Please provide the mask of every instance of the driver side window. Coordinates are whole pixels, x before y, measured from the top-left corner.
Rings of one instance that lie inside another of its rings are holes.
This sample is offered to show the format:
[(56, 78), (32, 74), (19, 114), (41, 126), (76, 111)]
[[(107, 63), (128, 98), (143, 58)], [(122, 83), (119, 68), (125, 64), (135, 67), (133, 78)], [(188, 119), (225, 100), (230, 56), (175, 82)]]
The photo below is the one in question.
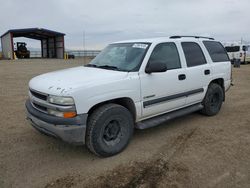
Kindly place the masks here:
[(176, 43), (170, 42), (166, 42), (168, 43), (161, 43), (157, 45), (156, 46), (153, 51), (150, 57), (149, 62), (152, 63), (156, 62), (159, 63), (165, 63), (167, 67), (168, 70), (172, 69), (176, 69), (181, 68), (181, 65), (179, 56), (177, 48), (175, 44)]

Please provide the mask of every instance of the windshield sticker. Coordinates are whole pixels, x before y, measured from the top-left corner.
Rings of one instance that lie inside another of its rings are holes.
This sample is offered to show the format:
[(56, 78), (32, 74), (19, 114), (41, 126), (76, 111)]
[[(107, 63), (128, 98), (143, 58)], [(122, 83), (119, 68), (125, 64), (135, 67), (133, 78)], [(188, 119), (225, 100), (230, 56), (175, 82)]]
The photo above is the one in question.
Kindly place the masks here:
[(136, 48), (140, 48), (145, 49), (149, 46), (147, 44), (137, 43), (136, 43), (131, 47)]

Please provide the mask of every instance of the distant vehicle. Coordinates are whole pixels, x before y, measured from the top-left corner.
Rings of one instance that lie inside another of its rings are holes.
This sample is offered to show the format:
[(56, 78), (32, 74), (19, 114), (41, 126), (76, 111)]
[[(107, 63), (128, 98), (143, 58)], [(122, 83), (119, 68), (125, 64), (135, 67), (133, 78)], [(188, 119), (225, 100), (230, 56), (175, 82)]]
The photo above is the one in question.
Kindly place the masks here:
[(75, 55), (73, 54), (68, 54), (68, 59), (75, 59)]
[(23, 42), (17, 42), (16, 44), (16, 48), (15, 53), (17, 58), (30, 58), (30, 52), (31, 51), (27, 50), (26, 46), (27, 44)]
[(216, 115), (220, 110), (225, 98), (225, 93), (231, 86), (231, 64), (225, 49), (221, 43), (211, 38), (194, 36), (171, 36), (173, 37), (143, 39), (118, 42), (110, 44), (94, 59), (87, 65), (49, 73), (35, 77), (29, 83), (29, 98), (26, 102), (27, 118), (38, 131), (61, 139), (69, 143), (86, 144), (89, 150), (97, 155), (105, 157), (114, 155), (122, 151), (128, 144), (133, 134), (134, 128), (144, 129), (156, 126), (166, 121), (195, 111), (199, 111), (208, 116)]
[(246, 64), (250, 62), (250, 45), (242, 45), (244, 44), (237, 45), (233, 44), (231, 45), (225, 46), (225, 48), (228, 54), (231, 61), (232, 62), (236, 61), (237, 60), (241, 60), (239, 61), (243, 64)]

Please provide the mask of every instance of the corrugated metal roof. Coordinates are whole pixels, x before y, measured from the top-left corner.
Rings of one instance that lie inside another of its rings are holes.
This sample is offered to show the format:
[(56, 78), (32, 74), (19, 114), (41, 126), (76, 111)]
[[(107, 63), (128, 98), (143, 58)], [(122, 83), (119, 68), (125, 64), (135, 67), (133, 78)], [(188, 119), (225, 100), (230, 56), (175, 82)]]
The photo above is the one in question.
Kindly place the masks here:
[(46, 39), (52, 37), (60, 36), (64, 36), (66, 34), (59, 32), (50, 30), (42, 28), (27, 28), (23, 29), (13, 29), (9, 30), (2, 35), (1, 37), (2, 37), (7, 34), (10, 33), (14, 36), (12, 37), (25, 37), (33, 39), (39, 39), (37, 40)]

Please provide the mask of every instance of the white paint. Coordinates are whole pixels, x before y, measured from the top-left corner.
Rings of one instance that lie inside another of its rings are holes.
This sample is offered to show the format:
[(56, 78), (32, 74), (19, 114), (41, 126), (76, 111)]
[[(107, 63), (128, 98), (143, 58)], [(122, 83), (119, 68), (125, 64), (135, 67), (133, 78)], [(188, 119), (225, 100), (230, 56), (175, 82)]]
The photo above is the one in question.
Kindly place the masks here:
[[(86, 113), (95, 105), (105, 101), (124, 97), (132, 99), (135, 105), (137, 116), (136, 120), (139, 121), (146, 118), (154, 116), (177, 109), (202, 101), (205, 95), (209, 83), (214, 79), (223, 78), (226, 90), (230, 87), (231, 79), (231, 62), (213, 63), (204, 46), (201, 39), (187, 38), (176, 39), (162, 38), (156, 38), (154, 39), (146, 39), (123, 41), (123, 43), (134, 42), (143, 42), (152, 43), (146, 55), (138, 72), (125, 72), (101, 69), (92, 67), (84, 67), (82, 66), (44, 74), (36, 77), (31, 80), (29, 84), (29, 87), (40, 92), (53, 95), (66, 96), (70, 96), (74, 98), (78, 115), (79, 114)], [(182, 68), (168, 71), (161, 73), (154, 73), (148, 74), (144, 72), (149, 58), (153, 50), (156, 45), (165, 42), (175, 42), (179, 52)], [(201, 47), (205, 55), (208, 64), (187, 68), (184, 54), (179, 43), (183, 41), (190, 41), (198, 43)], [(157, 104), (147, 108), (143, 108), (143, 101), (155, 99), (162, 97), (176, 94), (200, 88), (204, 88), (204, 92), (199, 94), (189, 96), (162, 103)], [(178, 81), (178, 74), (186, 74), (186, 80)], [(211, 70), (211, 76), (204, 75), (204, 70), (209, 69)], [(144, 99), (145, 96), (150, 96), (154, 95), (148, 99)]]

